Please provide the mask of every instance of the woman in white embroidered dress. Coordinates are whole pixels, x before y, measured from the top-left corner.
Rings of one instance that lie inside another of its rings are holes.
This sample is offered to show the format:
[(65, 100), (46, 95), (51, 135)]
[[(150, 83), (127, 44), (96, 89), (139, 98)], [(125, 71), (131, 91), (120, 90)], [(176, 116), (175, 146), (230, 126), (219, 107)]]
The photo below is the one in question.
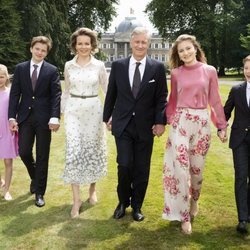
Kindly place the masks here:
[(71, 61), (66, 62), (64, 71), (65, 81), (65, 90), (62, 99), (62, 109), (64, 113), (64, 118), (66, 137), (66, 163), (63, 178), (66, 183), (70, 183), (72, 187), (73, 197), (73, 206), (71, 212), (71, 217), (75, 218), (79, 216), (79, 211), (82, 204), (80, 196), (80, 184), (90, 184), (89, 189), (89, 195), (88, 202), (93, 205), (97, 202), (96, 191), (96, 181), (107, 174), (107, 169), (106, 142), (105, 135), (105, 131), (103, 126), (102, 117), (103, 110), (101, 101), (99, 95), (99, 86), (101, 86), (104, 93), (106, 93), (107, 83), (107, 76), (104, 63), (94, 58), (93, 55), (97, 48), (97, 33), (87, 28), (80, 28), (71, 35), (70, 43), (71, 49), (75, 56)]

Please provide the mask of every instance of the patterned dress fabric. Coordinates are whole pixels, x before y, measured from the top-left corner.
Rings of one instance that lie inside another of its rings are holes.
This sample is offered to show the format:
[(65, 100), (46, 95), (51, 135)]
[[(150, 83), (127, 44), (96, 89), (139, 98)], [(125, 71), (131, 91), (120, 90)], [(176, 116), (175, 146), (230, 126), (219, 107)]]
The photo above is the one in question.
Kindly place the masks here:
[(163, 179), (164, 199), (163, 219), (183, 221), (190, 221), (190, 215), (189, 215), (191, 200), (197, 201), (200, 195), (202, 182), (202, 175), (205, 162), (205, 158), (209, 148), (211, 139), (211, 136), (208, 111), (204, 110), (183, 108), (178, 108), (174, 118), (174, 120), (170, 128), (169, 137), (166, 144), (166, 149), (164, 159)]
[(0, 91), (0, 159), (12, 159), (17, 157), (18, 155), (17, 135), (16, 133), (12, 134), (9, 128), (8, 113), (9, 98), (10, 90), (8, 89), (4, 91)]
[[(107, 156), (105, 130), (102, 119), (103, 113), (103, 109), (101, 100), (98, 94), (99, 92), (99, 86), (101, 86), (104, 93), (106, 93), (107, 83), (107, 77), (105, 68), (103, 63), (91, 56), (91, 60), (86, 66), (81, 66), (76, 63), (77, 57), (65, 64), (65, 90), (62, 97), (62, 110), (64, 113), (64, 118), (66, 138), (66, 162), (63, 177), (65, 183), (76, 184), (88, 184), (96, 182), (96, 181), (107, 174)], [(81, 98), (78, 96), (85, 97), (87, 98)]]

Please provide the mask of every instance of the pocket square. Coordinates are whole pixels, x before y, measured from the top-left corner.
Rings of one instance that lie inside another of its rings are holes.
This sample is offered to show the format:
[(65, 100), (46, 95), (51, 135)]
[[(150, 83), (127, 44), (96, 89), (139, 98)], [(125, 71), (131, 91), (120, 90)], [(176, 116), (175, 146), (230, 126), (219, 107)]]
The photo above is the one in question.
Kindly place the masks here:
[(153, 79), (148, 82), (150, 83), (154, 83), (155, 81), (155, 79)]

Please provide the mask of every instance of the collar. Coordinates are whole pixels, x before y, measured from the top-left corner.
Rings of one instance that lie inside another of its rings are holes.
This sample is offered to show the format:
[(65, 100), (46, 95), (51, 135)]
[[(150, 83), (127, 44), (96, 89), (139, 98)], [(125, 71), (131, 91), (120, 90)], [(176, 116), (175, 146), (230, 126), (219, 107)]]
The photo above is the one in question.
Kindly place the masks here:
[(136, 64), (136, 62), (139, 62), (144, 65), (146, 64), (146, 55), (142, 60), (138, 61), (133, 57), (133, 54), (130, 59), (130, 63), (132, 64)]
[(250, 82), (247, 82), (247, 89), (250, 89)]
[(31, 63), (30, 61), (31, 65), (32, 68), (34, 64), (38, 65), (38, 67), (39, 69), (42, 65), (44, 61), (45, 60), (40, 61), (42, 62), (36, 63), (31, 59)]
[[(89, 62), (85, 65), (84, 66), (84, 67), (90, 64), (95, 64), (96, 60), (93, 55), (90, 55), (90, 57), (91, 57)], [(78, 56), (79, 55), (75, 55), (73, 59), (72, 58), (72, 62), (75, 63), (73, 64), (79, 67), (81, 67), (78, 63), (77, 65), (77, 61), (76, 63)]]

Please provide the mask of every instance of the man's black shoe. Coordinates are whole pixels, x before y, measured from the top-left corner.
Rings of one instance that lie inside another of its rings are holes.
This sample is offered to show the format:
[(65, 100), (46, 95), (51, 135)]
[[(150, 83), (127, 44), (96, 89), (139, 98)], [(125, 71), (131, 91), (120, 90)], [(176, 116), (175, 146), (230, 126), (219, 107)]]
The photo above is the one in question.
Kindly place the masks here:
[(45, 204), (45, 202), (43, 196), (41, 195), (36, 194), (36, 198), (35, 205), (39, 207), (43, 207)]
[(245, 221), (241, 221), (243, 222), (239, 222), (236, 229), (239, 233), (244, 234), (248, 233), (247, 222)]
[(141, 211), (140, 209), (133, 209), (132, 215), (134, 220), (137, 221), (143, 221), (144, 220), (144, 216)]
[(126, 207), (123, 203), (119, 203), (114, 212), (113, 218), (114, 217), (115, 219), (119, 219), (125, 216), (125, 213)]

